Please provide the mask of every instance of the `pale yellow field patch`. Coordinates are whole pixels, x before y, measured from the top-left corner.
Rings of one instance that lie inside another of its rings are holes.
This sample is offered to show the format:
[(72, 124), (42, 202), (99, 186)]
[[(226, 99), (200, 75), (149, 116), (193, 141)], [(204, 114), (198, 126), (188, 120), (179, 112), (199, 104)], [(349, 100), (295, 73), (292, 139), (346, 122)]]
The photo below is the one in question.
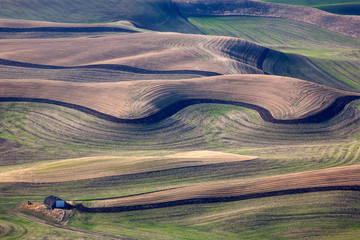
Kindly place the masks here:
[(256, 159), (258, 157), (244, 155), (240, 155), (228, 153), (219, 152), (215, 151), (190, 151), (188, 152), (182, 152), (174, 154), (169, 155), (166, 157), (177, 159), (184, 159), (184, 160), (188, 159), (194, 161), (206, 163), (217, 163), (233, 161), (240, 161)]
[(71, 181), (109, 176), (122, 175), (170, 169), (180, 167), (195, 166), (211, 164), (227, 162), (251, 160), (257, 158), (252, 156), (246, 156), (210, 151), (191, 151), (163, 156), (145, 157), (124, 157), (110, 156), (90, 157), (71, 159), (61, 160), (53, 162), (48, 162), (35, 166), (17, 170), (10, 170), (0, 173), (0, 182), (54, 182)]

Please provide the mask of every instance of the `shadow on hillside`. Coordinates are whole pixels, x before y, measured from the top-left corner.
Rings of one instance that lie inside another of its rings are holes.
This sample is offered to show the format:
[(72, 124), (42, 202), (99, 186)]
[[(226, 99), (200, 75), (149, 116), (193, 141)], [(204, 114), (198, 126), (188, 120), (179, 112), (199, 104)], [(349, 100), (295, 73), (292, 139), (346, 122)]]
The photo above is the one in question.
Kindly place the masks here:
[(332, 104), (325, 109), (313, 115), (304, 118), (284, 120), (275, 119), (268, 110), (257, 105), (241, 102), (212, 99), (192, 99), (180, 101), (162, 109), (156, 113), (146, 117), (135, 119), (123, 119), (108, 115), (86, 107), (74, 104), (63, 102), (47, 99), (36, 98), (6, 97), (0, 98), (0, 102), (33, 102), (53, 104), (74, 109), (94, 116), (106, 120), (117, 123), (132, 124), (152, 124), (163, 120), (173, 115), (186, 107), (196, 104), (208, 103), (225, 104), (233, 105), (256, 110), (264, 121), (277, 124), (302, 124), (319, 123), (327, 121), (334, 117), (342, 111), (349, 102), (360, 98), (360, 96), (352, 95), (337, 98)]
[(198, 204), (216, 203), (223, 202), (227, 202), (244, 200), (268, 197), (307, 193), (315, 192), (332, 191), (360, 191), (360, 186), (356, 185), (354, 186), (335, 186), (319, 187), (307, 188), (293, 189), (260, 193), (249, 194), (238, 196), (225, 197), (211, 198), (201, 198), (187, 199), (175, 201), (158, 203), (150, 204), (146, 204), (126, 206), (112, 207), (106, 207), (88, 208), (84, 206), (80, 203), (75, 205), (75, 207), (78, 211), (88, 213), (99, 213), (122, 212), (152, 209), (170, 207), (183, 205)]
[(192, 70), (154, 70), (146, 69), (130, 66), (118, 64), (99, 64), (79, 66), (59, 66), (49, 65), (37, 64), (22, 62), (14, 61), (0, 58), (0, 64), (7, 66), (20, 67), (40, 69), (98, 69), (103, 69), (119, 71), (135, 73), (142, 74), (178, 74), (208, 76), (217, 76), (222, 75), (218, 73), (210, 71)]

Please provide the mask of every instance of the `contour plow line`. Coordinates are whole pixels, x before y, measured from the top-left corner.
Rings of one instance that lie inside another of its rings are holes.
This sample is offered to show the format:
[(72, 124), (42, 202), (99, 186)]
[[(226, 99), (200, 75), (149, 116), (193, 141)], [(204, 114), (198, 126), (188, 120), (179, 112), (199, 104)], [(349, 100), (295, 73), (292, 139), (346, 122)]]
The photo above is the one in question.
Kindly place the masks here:
[[(16, 78), (18, 71), (30, 70), (34, 68), (44, 70), (71, 70), (75, 73), (80, 70), (93, 69), (113, 70), (142, 74), (171, 74), (178, 79), (175, 74), (184, 74), (201, 76), (209, 76), (235, 74), (268, 74), (294, 77), (330, 86), (335, 86), (342, 89), (349, 89), (349, 87), (311, 62), (308, 58), (301, 55), (283, 53), (239, 38), (218, 36), (210, 36), (189, 34), (149, 32), (145, 33), (127, 34), (94, 38), (87, 37), (71, 38), (31, 39), (0, 39), (0, 64), (2, 76), (11, 76), (8, 78)], [(293, 64), (297, 64), (300, 70), (291, 69)], [(122, 77), (114, 77), (118, 81), (122, 81)], [(138, 80), (145, 79), (138, 76)], [(66, 80), (71, 82), (71, 77)]]
[(276, 123), (290, 124), (297, 123), (313, 123), (325, 121), (333, 117), (342, 111), (346, 104), (356, 99), (360, 98), (360, 94), (339, 90), (292, 78), (257, 74), (255, 75), (232, 75), (208, 77), (172, 81), (160, 80), (153, 80), (124, 82), (96, 83), (77, 83), (36, 79), (0, 80), (0, 102), (38, 102), (59, 105), (75, 109), (113, 122), (139, 124), (157, 122), (169, 117), (184, 108), (193, 104), (208, 103), (228, 104), (255, 109), (265, 121)]
[(84, 207), (81, 203), (76, 206), (80, 211), (89, 212), (113, 212), (139, 210), (190, 204), (199, 204), (217, 202), (224, 202), (266, 197), (312, 192), (327, 191), (360, 191), (360, 178), (359, 174), (360, 169), (360, 165), (352, 165), (354, 166), (337, 167), (333, 168), (309, 171), (275, 176), (244, 180), (204, 184), (175, 188), (149, 193), (102, 200), (93, 200), (98, 207), (90, 208)]
[(336, 32), (355, 37), (360, 38), (360, 33), (359, 29), (360, 21), (360, 17), (356, 16), (346, 16), (333, 14), (309, 7), (279, 4), (265, 2), (254, 0), (224, 0), (220, 1), (216, 0), (172, 0), (176, 5), (182, 15), (186, 17), (198, 16), (253, 16), (270, 17), (287, 19), (306, 23), (321, 27), (321, 28)]
[(74, 181), (88, 179), (116, 176), (159, 171), (182, 168), (237, 162), (246, 161), (257, 159), (257, 157), (253, 156), (240, 155), (213, 151), (190, 151), (188, 152), (183, 152), (162, 156), (134, 157), (123, 157), (109, 156), (76, 158), (47, 162), (34, 167), (25, 168), (18, 170), (12, 170), (0, 173), (0, 182), (20, 182), (35, 183), (58, 182)]
[(159, 33), (151, 32), (145, 33), (128, 34), (95, 38), (84, 38), (22, 39), (0, 39), (0, 64), (11, 66), (50, 69), (64, 69), (68, 67), (106, 68), (110, 69), (115, 68), (139, 72), (174, 71), (200, 71), (221, 74), (263, 74), (262, 63), (265, 59), (269, 49), (239, 38), (172, 33)]

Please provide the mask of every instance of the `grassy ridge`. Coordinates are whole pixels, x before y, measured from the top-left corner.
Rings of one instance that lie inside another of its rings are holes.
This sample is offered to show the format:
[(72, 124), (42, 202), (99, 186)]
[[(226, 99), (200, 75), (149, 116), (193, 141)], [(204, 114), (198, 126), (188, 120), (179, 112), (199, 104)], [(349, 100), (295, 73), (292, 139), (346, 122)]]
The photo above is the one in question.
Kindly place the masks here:
[[(322, 29), (318, 27), (303, 23), (282, 19), (258, 17), (205, 17), (201, 18), (190, 18), (189, 21), (200, 28), (204, 33), (209, 35), (230, 36), (242, 38), (285, 53), (281, 58), (274, 56), (274, 60), (278, 59), (284, 62), (275, 65), (272, 73), (281, 75), (286, 74), (290, 76), (305, 79), (311, 81), (315, 79), (326, 80), (320, 84), (323, 84), (342, 88), (346, 88), (360, 89), (360, 83), (358, 77), (360, 73), (358, 66), (360, 61), (360, 57), (358, 53), (360, 44), (360, 40)], [(317, 70), (304, 64), (305, 59), (300, 59), (301, 57), (286, 55), (288, 53), (301, 55), (310, 59), (317, 67), (326, 72), (330, 76), (322, 75), (317, 76)], [(281, 68), (288, 67), (287, 72), (281, 72)], [(313, 74), (313, 76), (306, 76)]]
[(360, 15), (360, 1), (356, 0), (324, 0), (320, 1), (316, 0), (291, 0), (293, 1), (285, 0), (261, 0), (261, 1), (274, 3), (285, 4), (298, 5), (312, 7), (325, 11), (336, 14), (349, 15)]
[[(357, 193), (331, 192), (325, 193), (305, 194), (281, 197), (276, 197), (227, 203), (196, 205), (192, 206), (174, 207), (136, 212), (101, 214), (77, 214), (70, 224), (75, 227), (86, 229), (116, 233), (133, 237), (137, 239), (152, 239), (156, 238), (171, 239), (297, 239), (324, 237), (340, 239), (359, 236), (359, 210), (356, 199), (360, 195)], [(350, 208), (345, 208), (343, 204), (343, 198), (347, 199), (345, 204)]]
[(85, 23), (108, 22), (114, 22), (120, 20), (130, 20), (139, 27), (144, 28), (163, 31), (168, 31), (170, 30), (182, 32), (198, 32), (195, 28), (180, 16), (171, 1), (167, 0), (105, 0), (101, 1), (95, 0), (84, 1), (80, 0), (52, 0), (50, 3), (46, 0), (22, 0), (18, 1), (4, 0), (0, 2), (0, 17), (4, 18), (34, 20), (60, 22), (78, 22)]
[(345, 54), (357, 49), (360, 43), (359, 39), (350, 37), (323, 29), (319, 27), (304, 23), (283, 19), (260, 17), (244, 17), (235, 16), (231, 17), (213, 17), (191, 18), (188, 20), (200, 28), (206, 35), (231, 36), (241, 38), (275, 49), (289, 53), (296, 53), (310, 57), (314, 57), (330, 59), (337, 57), (347, 58), (348, 60), (355, 59), (350, 56), (342, 56)]
[[(255, 111), (234, 106), (223, 107), (219, 105), (209, 104), (200, 104), (191, 106), (156, 124), (132, 126), (131, 125), (108, 122), (75, 110), (53, 105), (29, 103), (1, 103), (1, 113), (7, 112), (1, 122), (0, 128), (2, 133), (1, 138), (8, 142), (6, 146), (1, 152), (2, 165), (11, 164), (43, 160), (49, 160), (49, 156), (54, 156), (58, 159), (104, 155), (110, 155), (117, 156), (133, 150), (153, 151), (166, 150), (175, 151), (189, 149), (209, 148), (216, 149), (228, 149), (236, 152), (239, 147), (246, 149), (256, 147), (257, 151), (265, 145), (269, 146), (284, 145), (290, 141), (295, 144), (329, 143), (333, 140), (339, 142), (352, 142), (360, 132), (358, 122), (359, 110), (356, 104), (347, 107), (343, 113), (327, 122), (319, 124), (289, 125), (273, 124), (264, 122)], [(258, 152), (250, 152), (244, 154), (257, 156)], [(332, 149), (333, 145), (329, 145), (328, 153)], [(314, 153), (321, 156), (319, 152)]]
[[(46, 225), (40, 220), (17, 212), (17, 216), (0, 215), (0, 223), (2, 227), (12, 227), (12, 233), (5, 232), (1, 239), (13, 239), (17, 237), (28, 238), (39, 238), (45, 235), (58, 239), (71, 239), (85, 237), (89, 239), (107, 239), (106, 236), (91, 234), (91, 232), (117, 234), (137, 239), (281, 239), (297, 239), (325, 237), (329, 239), (352, 239), (360, 236), (359, 229), (360, 223), (358, 201), (359, 193), (352, 192), (333, 191), (335, 192), (313, 193), (247, 200), (236, 202), (182, 206), (151, 210), (117, 213), (81, 214), (77, 212), (69, 223), (72, 228), (70, 232), (66, 229), (57, 228)], [(5, 203), (0, 206), (0, 210), (16, 210), (17, 203)], [(86, 233), (76, 233), (77, 228)]]
[[(55, 193), (63, 198), (72, 200), (110, 197), (149, 192), (169, 188), (230, 179), (245, 179), (338, 166), (359, 164), (359, 116), (360, 112), (359, 101), (355, 101), (341, 114), (330, 121), (321, 124), (289, 126), (264, 123), (254, 111), (236, 107), (204, 104), (191, 106), (171, 118), (157, 124), (135, 128), (112, 124), (73, 110), (44, 104), (2, 103), (2, 113), (7, 112), (1, 123), (1, 133), (6, 128), (6, 138), (11, 142), (17, 142), (16, 152), (25, 154), (21, 159), (34, 157), (37, 162), (14, 165), (10, 169), (19, 169), (33, 165), (40, 160), (53, 161), (53, 156), (62, 157), (111, 154), (120, 156), (145, 155), (166, 155), (170, 151), (182, 151), (189, 144), (196, 149), (201, 148), (226, 149), (238, 154), (259, 155), (260, 159), (248, 161), (181, 168), (168, 169), (143, 173), (56, 183), (0, 183), (0, 212), (15, 212), (18, 216), (0, 215), (0, 224), (13, 227), (16, 231), (11, 235), (4, 237), (10, 239), (20, 235), (24, 238), (39, 237), (39, 234), (52, 236), (54, 230), (60, 238), (77, 238), (76, 229), (123, 235), (138, 239), (219, 239), (260, 238), (289, 239), (325, 236), (329, 238), (346, 239), (359, 235), (359, 224), (358, 192), (333, 192), (313, 193), (247, 200), (236, 202), (182, 206), (159, 209), (120, 213), (94, 214), (76, 213), (69, 225), (75, 228), (70, 233), (58, 228), (54, 229), (42, 224), (41, 220), (19, 213), (17, 206), (28, 201), (42, 201), (44, 197)], [(7, 171), (10, 166), (4, 165), (0, 171)], [(98, 239), (100, 235), (93, 235), (93, 239)], [(11, 149), (6, 149), (7, 155)], [(206, 145), (200, 146), (203, 141)]]

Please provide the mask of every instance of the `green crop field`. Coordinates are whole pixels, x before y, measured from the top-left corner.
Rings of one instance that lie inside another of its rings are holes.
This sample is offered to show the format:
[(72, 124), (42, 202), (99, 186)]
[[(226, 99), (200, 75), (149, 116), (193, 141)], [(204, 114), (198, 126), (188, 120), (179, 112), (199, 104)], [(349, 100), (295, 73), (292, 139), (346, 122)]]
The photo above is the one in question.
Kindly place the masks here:
[[(307, 57), (316, 65), (334, 77), (339, 81), (344, 83), (352, 88), (360, 89), (360, 83), (357, 76), (360, 74), (358, 66), (360, 60), (359, 51), (360, 40), (322, 29), (318, 27), (303, 23), (282, 19), (258, 17), (204, 17), (200, 18), (189, 18), (190, 22), (199, 27), (204, 33), (209, 35), (230, 36), (241, 38), (286, 53), (291, 53), (301, 55)], [(311, 81), (314, 77), (308, 77), (294, 74), (290, 72), (288, 76), (299, 77)], [(298, 69), (299, 64), (294, 64), (291, 68)], [(313, 70), (307, 70), (308, 73)]]
[(285, 0), (261, 0), (261, 1), (273, 3), (285, 4), (298, 5), (312, 7), (325, 11), (336, 14), (351, 15), (360, 15), (360, 2), (356, 0), (340, 0), (342, 1), (336, 0), (297, 0), (293, 1)]

